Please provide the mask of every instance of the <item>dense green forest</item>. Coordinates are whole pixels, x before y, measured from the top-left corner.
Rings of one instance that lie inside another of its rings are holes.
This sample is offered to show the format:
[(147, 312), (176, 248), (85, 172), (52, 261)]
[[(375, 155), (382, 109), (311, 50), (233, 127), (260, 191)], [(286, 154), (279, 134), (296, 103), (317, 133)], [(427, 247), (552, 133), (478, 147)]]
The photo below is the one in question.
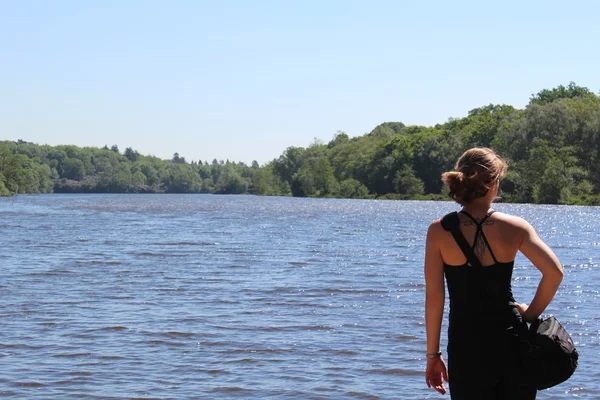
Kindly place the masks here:
[(509, 172), (501, 186), (504, 201), (561, 204), (600, 204), (600, 97), (588, 89), (572, 83), (533, 95), (525, 109), (517, 109), (509, 105), (489, 105), (471, 110), (466, 117), (455, 119), (431, 127), (407, 126), (400, 122), (384, 122), (365, 135), (351, 138), (343, 132), (337, 132), (329, 144), (316, 141), (306, 148), (289, 146), (280, 157), (261, 166), (255, 161), (250, 165), (228, 161), (188, 162), (176, 153), (170, 161), (143, 155), (130, 148), (120, 151), (117, 146), (98, 148), (39, 145), (20, 140), (0, 142), (0, 194), (70, 192), (205, 193), (362, 198), (376, 197), (405, 199), (446, 198), (440, 179), (441, 173), (451, 169), (462, 152), (473, 146), (491, 147), (509, 162)]

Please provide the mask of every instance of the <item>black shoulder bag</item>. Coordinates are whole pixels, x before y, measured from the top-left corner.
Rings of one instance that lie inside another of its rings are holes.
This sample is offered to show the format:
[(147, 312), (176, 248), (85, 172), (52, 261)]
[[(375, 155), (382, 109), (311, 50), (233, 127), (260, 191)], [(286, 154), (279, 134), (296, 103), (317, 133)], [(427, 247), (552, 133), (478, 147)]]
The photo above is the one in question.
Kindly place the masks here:
[[(514, 319), (513, 327), (519, 338), (521, 359), (534, 386), (539, 390), (549, 388), (565, 381), (572, 376), (578, 365), (578, 354), (572, 339), (568, 333), (555, 317), (551, 316), (545, 319), (539, 318), (528, 327), (522, 319), (518, 310), (512, 302), (507, 305), (512, 308)], [(456, 211), (445, 216), (441, 222), (443, 228), (451, 233), (471, 266), (479, 269), (483, 267), (466, 240), (460, 229), (460, 220)]]

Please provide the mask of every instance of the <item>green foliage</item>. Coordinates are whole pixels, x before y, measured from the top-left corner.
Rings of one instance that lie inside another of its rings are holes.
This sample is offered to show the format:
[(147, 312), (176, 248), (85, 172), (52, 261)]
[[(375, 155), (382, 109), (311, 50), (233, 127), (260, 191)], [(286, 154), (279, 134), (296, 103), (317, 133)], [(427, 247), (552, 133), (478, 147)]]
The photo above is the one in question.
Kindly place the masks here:
[(285, 151), (277, 160), (274, 160), (274, 166), (275, 172), (283, 181), (291, 182), (293, 177), (296, 173), (300, 167), (305, 149), (296, 147), (288, 147)]
[(184, 157), (180, 157), (178, 152), (174, 153), (172, 160), (173, 163), (180, 164), (185, 164), (186, 162)]
[(342, 144), (346, 143), (350, 140), (348, 135), (344, 132), (342, 131), (338, 131), (334, 136), (333, 140), (329, 142), (327, 146), (329, 149)]
[(296, 196), (328, 196), (335, 195), (339, 189), (339, 185), (334, 175), (327, 156), (318, 156), (320, 157), (309, 158), (304, 161), (298, 172), (294, 174), (292, 181), (292, 193)]
[(347, 179), (341, 182), (340, 187), (339, 193), (341, 197), (348, 198), (364, 198), (368, 196), (368, 188), (358, 181), (354, 179)]
[(387, 137), (391, 137), (401, 132), (405, 126), (402, 122), (386, 122), (379, 125), (372, 130), (369, 135), (376, 137), (381, 137), (385, 138)]
[(431, 129), (420, 134), (415, 145), (415, 157), (413, 163), (413, 168), (417, 176), (424, 182), (425, 190), (428, 193), (440, 194), (442, 187), (442, 183), (440, 178), (442, 173), (452, 169), (459, 156), (468, 148), (464, 143), (460, 135), (451, 135), (444, 131), (442, 127), (437, 129)]
[(229, 163), (228, 162), (219, 177), (216, 187), (216, 192), (222, 194), (241, 194), (247, 192), (248, 183), (240, 174), (235, 168), (233, 164)]
[(63, 177), (69, 179), (78, 181), (83, 179), (86, 175), (86, 170), (84, 164), (80, 159), (74, 158), (67, 158), (62, 165)]
[[(122, 155), (115, 144), (112, 148), (80, 148), (76, 146), (42, 146), (20, 141), (16, 142), (0, 142), (0, 173), (1, 179), (0, 194), (7, 195), (18, 193), (83, 192), (159, 192), (182, 193), (248, 193), (254, 176), (261, 169), (255, 162), (252, 169), (243, 163), (215, 163), (210, 166), (201, 163), (188, 163), (176, 153), (172, 160), (161, 160), (155, 157), (141, 155), (129, 146)], [(288, 189), (283, 194), (289, 194), (289, 182), (278, 182), (280, 186)]]
[(131, 148), (131, 147), (127, 147), (124, 153), (124, 155), (128, 160), (132, 162), (136, 162), (140, 157), (140, 154), (136, 151)]
[(544, 89), (530, 99), (530, 104), (546, 104), (551, 103), (559, 99), (574, 98), (595, 97), (594, 93), (587, 88), (578, 86), (573, 82), (570, 82), (567, 87), (560, 85), (552, 90)]
[(563, 169), (558, 160), (552, 159), (546, 164), (546, 168), (539, 182), (534, 185), (533, 190), (533, 197), (535, 202), (538, 203), (554, 204), (567, 202), (571, 194), (570, 189), (572, 186), (572, 181), (568, 175), (564, 174)]
[(177, 163), (178, 164), (172, 164), (167, 166), (163, 180), (166, 185), (166, 191), (170, 193), (190, 193), (199, 192), (201, 187), (201, 182), (199, 174), (193, 170), (193, 167), (189, 165)]
[(410, 166), (407, 165), (402, 168), (402, 170), (396, 173), (395, 184), (398, 193), (409, 195), (409, 196), (422, 195), (424, 191), (424, 186), (423, 181), (416, 176), (413, 170)]
[(468, 116), (465, 120), (465, 126), (460, 134), (464, 137), (464, 141), (468, 147), (490, 147), (492, 142), (497, 134), (502, 125), (501, 123), (515, 113), (514, 107), (506, 105), (491, 105), (471, 110)]
[(540, 91), (522, 111), (508, 105), (490, 104), (470, 111), (465, 118), (450, 118), (447, 122), (430, 127), (406, 126), (400, 122), (384, 122), (362, 136), (351, 137), (339, 130), (328, 144), (316, 140), (307, 147), (289, 147), (277, 158), (261, 167), (255, 160), (250, 167), (242, 163), (220, 161), (189, 163), (176, 152), (170, 160), (141, 155), (129, 146), (122, 155), (117, 147), (91, 148), (38, 145), (21, 140), (14, 142), (0, 142), (0, 194), (64, 192), (150, 192), (254, 194), (265, 195), (408, 199), (448, 199), (440, 178), (442, 173), (452, 169), (457, 159), (466, 149), (476, 146), (493, 147), (509, 164), (509, 170), (501, 185), (503, 201), (566, 204), (599, 204), (600, 195), (600, 98), (590, 90), (572, 83)]
[(256, 170), (253, 176), (253, 192), (258, 195), (277, 196), (286, 196), (291, 195), (291, 188), (289, 182), (281, 180), (278, 174), (275, 173), (275, 161), (268, 163), (262, 168)]
[(6, 194), (13, 194), (19, 192), (20, 187), (24, 184), (24, 175), (23, 162), (28, 158), (21, 154), (13, 154), (7, 146), (0, 146), (0, 176), (4, 189), (2, 192)]
[(5, 177), (0, 172), (0, 196), (9, 196), (13, 193), (10, 191), (6, 187), (4, 182), (6, 181)]

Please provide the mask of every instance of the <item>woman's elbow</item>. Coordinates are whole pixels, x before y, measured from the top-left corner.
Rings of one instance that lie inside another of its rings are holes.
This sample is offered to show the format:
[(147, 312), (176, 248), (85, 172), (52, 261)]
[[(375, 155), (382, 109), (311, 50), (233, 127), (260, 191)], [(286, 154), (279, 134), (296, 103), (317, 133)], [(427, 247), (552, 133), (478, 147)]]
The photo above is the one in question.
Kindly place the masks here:
[(564, 271), (562, 266), (556, 271), (557, 279), (560, 281), (558, 282), (562, 281), (562, 280), (564, 276)]
[(564, 276), (564, 271), (562, 266), (558, 265), (557, 267), (547, 270), (543, 275), (544, 277), (557, 283), (558, 284), (560, 284)]

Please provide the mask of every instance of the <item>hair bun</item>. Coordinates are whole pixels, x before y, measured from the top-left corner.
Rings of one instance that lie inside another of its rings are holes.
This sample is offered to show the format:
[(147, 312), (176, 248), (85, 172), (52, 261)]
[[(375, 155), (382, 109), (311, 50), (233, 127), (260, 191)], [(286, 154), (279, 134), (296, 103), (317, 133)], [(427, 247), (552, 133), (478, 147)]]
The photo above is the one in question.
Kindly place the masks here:
[(507, 168), (506, 162), (496, 155), (494, 151), (488, 148), (473, 148), (465, 152), (458, 161), (455, 166), (455, 171), (446, 172), (442, 174), (442, 181), (448, 185), (449, 191), (448, 195), (460, 204), (468, 204), (474, 200), (485, 196), (488, 192), (495, 180), (505, 175)]

